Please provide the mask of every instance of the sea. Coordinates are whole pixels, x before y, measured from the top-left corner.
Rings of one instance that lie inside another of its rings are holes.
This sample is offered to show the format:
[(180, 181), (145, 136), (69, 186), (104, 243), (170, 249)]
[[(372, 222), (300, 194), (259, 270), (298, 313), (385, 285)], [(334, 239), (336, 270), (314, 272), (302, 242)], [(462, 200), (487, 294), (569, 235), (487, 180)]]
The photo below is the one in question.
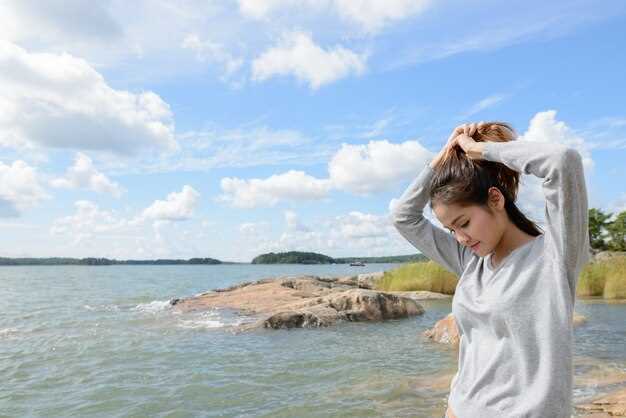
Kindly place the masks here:
[[(398, 264), (371, 264), (361, 267), (345, 265), (273, 265), (227, 264), (223, 265), (43, 266), (0, 266), (0, 418), (11, 417), (441, 417), (445, 409), (450, 380), (457, 369), (457, 352), (451, 347), (431, 341), (421, 334), (451, 312), (451, 299), (420, 301), (426, 312), (416, 317), (380, 322), (341, 322), (328, 328), (237, 331), (237, 325), (251, 320), (235, 311), (220, 309), (181, 314), (171, 309), (170, 300), (240, 283), (269, 277), (307, 275), (342, 276), (393, 269)], [(608, 386), (603, 384), (607, 377), (626, 375), (626, 304), (577, 299), (575, 311), (589, 320), (575, 329), (575, 401), (585, 400), (625, 384), (626, 379)]]

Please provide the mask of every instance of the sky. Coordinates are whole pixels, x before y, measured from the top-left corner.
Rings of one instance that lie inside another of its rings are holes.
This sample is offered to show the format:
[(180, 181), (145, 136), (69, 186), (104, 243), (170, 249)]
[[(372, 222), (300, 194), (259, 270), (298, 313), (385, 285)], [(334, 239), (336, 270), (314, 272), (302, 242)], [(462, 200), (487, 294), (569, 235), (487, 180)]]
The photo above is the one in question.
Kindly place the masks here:
[[(0, 180), (0, 257), (101, 257), (131, 259), (211, 257), (226, 261), (248, 262), (263, 252), (314, 251), (334, 257), (403, 255), (418, 253), (394, 228), (389, 215), (403, 191), (446, 142), (453, 127), (466, 122), (505, 121), (513, 125), (521, 140), (558, 142), (578, 150), (583, 158), (589, 206), (615, 215), (626, 208), (626, 82), (626, 2), (558, 1), (304, 0), (139, 0), (135, 1), (22, 0), (0, 2)], [(540, 179), (523, 174), (517, 204), (531, 220), (543, 225), (545, 205)], [(424, 215), (442, 227), (427, 207)]]

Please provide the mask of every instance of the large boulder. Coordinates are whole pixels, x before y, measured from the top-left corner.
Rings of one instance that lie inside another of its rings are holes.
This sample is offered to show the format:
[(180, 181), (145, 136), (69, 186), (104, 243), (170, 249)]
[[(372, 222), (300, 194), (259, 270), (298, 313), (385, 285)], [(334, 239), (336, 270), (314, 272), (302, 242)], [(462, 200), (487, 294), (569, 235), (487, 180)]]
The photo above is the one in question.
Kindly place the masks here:
[(327, 278), (312, 276), (288, 276), (245, 283), (204, 293), (187, 299), (177, 299), (172, 302), (173, 309), (183, 312), (199, 311), (215, 308), (231, 308), (256, 319), (240, 326), (241, 330), (261, 327), (277, 329), (282, 328), (319, 327), (332, 325), (339, 321), (378, 321), (402, 318), (422, 314), (425, 309), (413, 298), (361, 288), (362, 282), (353, 277)]

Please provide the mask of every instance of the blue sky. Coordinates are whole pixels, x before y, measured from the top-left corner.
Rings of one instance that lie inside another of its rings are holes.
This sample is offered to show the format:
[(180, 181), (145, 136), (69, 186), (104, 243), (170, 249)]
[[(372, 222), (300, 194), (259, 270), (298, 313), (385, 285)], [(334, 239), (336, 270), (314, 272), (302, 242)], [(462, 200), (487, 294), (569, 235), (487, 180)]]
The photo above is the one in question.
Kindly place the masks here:
[[(0, 256), (32, 256), (111, 257), (120, 259), (212, 257), (230, 261), (248, 261), (262, 252), (295, 250), (319, 252), (337, 257), (409, 254), (418, 252), (395, 231), (389, 220), (389, 209), (421, 168), (442, 147), (453, 127), (464, 122), (496, 120), (511, 122), (523, 140), (559, 142), (577, 149), (584, 158), (589, 205), (610, 212), (626, 211), (626, 119), (624, 71), (626, 4), (618, 1), (495, 2), (376, 0), (295, 0), (147, 1), (132, 2), (11, 1), (0, 4), (0, 20), (10, 23), (0, 28)], [(518, 204), (532, 220), (542, 223), (544, 206), (540, 180), (524, 175)]]

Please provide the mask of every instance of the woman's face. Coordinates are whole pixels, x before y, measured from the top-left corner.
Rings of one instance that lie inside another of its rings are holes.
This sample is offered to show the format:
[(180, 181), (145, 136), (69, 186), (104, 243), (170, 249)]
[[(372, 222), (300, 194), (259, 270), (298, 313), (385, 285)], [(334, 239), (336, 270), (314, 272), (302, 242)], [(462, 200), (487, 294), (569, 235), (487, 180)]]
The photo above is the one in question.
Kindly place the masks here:
[[(461, 244), (468, 247), (478, 255), (483, 257), (494, 251), (504, 232), (505, 227), (505, 223), (502, 218), (501, 211), (495, 211), (491, 213), (484, 207), (477, 205), (464, 206), (456, 205), (446, 205), (440, 204), (433, 207), (433, 211), (438, 219), (442, 224), (457, 240)], [(492, 196), (489, 206), (493, 210), (498, 207), (498, 201), (497, 196)]]

